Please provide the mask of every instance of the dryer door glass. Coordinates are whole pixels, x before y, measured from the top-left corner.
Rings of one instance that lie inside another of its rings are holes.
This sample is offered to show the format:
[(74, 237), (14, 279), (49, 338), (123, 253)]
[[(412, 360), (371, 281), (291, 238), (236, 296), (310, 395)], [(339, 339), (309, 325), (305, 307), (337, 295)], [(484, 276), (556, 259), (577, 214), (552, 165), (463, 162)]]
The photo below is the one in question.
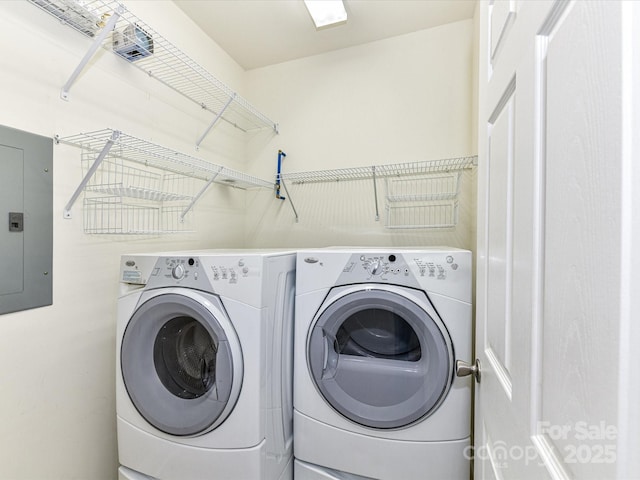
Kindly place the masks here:
[(401, 428), (431, 414), (441, 403), (451, 385), (453, 366), (453, 355), (450, 339), (441, 321), (407, 298), (399, 294), (384, 290), (368, 289), (345, 295), (328, 306), (317, 319), (310, 333), (308, 347), (308, 360), (311, 374), (319, 391), (330, 405), (345, 417), (364, 426), (375, 428)]
[[(235, 335), (232, 331), (225, 330), (210, 308), (190, 297), (172, 293), (155, 296), (140, 305), (133, 315), (124, 334), (121, 349), (121, 360), (123, 379), (130, 398), (141, 415), (154, 427), (168, 434), (181, 436), (202, 434), (223, 422), (235, 403), (233, 383), (240, 381), (234, 367), (234, 360), (229, 343), (229, 335)], [(219, 312), (225, 311), (216, 296), (207, 296), (207, 303), (217, 303)]]

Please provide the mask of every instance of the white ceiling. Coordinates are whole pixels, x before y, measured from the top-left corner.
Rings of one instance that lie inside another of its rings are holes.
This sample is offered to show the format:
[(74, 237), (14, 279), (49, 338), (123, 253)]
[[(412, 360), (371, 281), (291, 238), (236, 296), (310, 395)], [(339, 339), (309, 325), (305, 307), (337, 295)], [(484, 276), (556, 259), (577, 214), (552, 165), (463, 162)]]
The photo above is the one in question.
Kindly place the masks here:
[(181, 9), (237, 62), (246, 70), (362, 44), (466, 19), (472, 18), (477, 0), (344, 0), (349, 20), (343, 25), (316, 30), (302, 0), (173, 0)]

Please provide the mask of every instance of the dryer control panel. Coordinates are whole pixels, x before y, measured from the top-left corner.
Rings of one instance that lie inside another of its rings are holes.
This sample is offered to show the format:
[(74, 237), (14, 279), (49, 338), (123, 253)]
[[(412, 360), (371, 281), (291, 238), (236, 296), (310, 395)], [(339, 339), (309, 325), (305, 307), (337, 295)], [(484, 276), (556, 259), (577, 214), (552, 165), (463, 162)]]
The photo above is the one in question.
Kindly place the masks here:
[[(402, 258), (398, 258), (395, 254), (383, 255), (368, 255), (362, 254), (359, 258), (362, 267), (370, 276), (399, 275), (409, 276), (409, 269)], [(348, 271), (350, 265), (344, 270)]]
[(297, 284), (296, 291), (297, 295), (333, 286), (338, 286), (362, 283), (382, 283), (405, 286), (454, 297), (467, 302), (471, 301), (472, 259), (470, 251), (460, 249), (439, 247), (383, 249), (341, 247), (329, 249), (312, 249), (299, 251), (297, 259)]
[(443, 258), (415, 258), (414, 261), (417, 266), (420, 276), (434, 278), (438, 280), (446, 280), (448, 273), (457, 271), (460, 267), (455, 258), (454, 255), (447, 255)]
[[(450, 270), (456, 271), (459, 267), (453, 255), (448, 255), (444, 258), (428, 257), (424, 258), (418, 257), (413, 258), (408, 262), (415, 268), (410, 268), (403, 256), (398, 256), (394, 254), (373, 256), (361, 255), (359, 260), (362, 264), (363, 269), (373, 277), (386, 275), (407, 277), (411, 274), (412, 270), (422, 277), (431, 277), (440, 280), (445, 280)], [(351, 269), (352, 263), (351, 262), (345, 270)]]
[(399, 251), (394, 253), (390, 252), (374, 252), (352, 253), (346, 262), (342, 264), (342, 269), (336, 282), (337, 285), (342, 285), (365, 282), (388, 283), (422, 289), (426, 288), (438, 291), (442, 288), (449, 289), (455, 284), (465, 285), (469, 283), (471, 268), (469, 252), (457, 251), (441, 252)]
[(436, 256), (419, 256), (417, 255), (410, 259), (406, 259), (404, 255), (387, 254), (379, 255), (369, 255), (363, 254), (359, 256), (358, 261), (354, 261), (353, 257), (347, 264), (342, 272), (353, 272), (356, 265), (360, 265), (364, 271), (368, 273), (371, 277), (380, 276), (410, 276), (412, 272), (417, 273), (421, 277), (429, 277), (441, 280), (446, 280), (448, 272), (457, 270), (460, 266), (456, 261), (454, 255), (447, 255), (440, 258)]
[(378, 254), (364, 253), (362, 254), (353, 254), (345, 265), (338, 281), (339, 284), (343, 284), (356, 283), (366, 281), (394, 283), (418, 288), (419, 285), (415, 278), (415, 276), (406, 260), (402, 255), (383, 253)]

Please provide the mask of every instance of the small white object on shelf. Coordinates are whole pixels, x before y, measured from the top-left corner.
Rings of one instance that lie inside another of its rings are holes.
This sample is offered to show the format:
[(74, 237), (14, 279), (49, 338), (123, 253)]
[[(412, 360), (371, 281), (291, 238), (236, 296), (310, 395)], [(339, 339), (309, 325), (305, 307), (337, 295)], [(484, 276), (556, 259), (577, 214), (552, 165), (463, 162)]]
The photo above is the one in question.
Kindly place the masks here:
[(119, 30), (113, 31), (113, 50), (118, 54), (127, 60), (131, 61), (135, 61), (153, 54), (154, 50), (153, 38), (141, 28), (134, 24), (130, 24)]

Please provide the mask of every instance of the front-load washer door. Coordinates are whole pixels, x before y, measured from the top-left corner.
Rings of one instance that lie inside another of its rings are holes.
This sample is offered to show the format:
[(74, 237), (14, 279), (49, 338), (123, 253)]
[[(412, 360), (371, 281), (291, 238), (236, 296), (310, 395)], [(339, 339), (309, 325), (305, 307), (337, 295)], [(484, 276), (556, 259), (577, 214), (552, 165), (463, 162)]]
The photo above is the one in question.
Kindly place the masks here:
[(133, 314), (124, 333), (121, 348), (121, 366), (124, 384), (131, 400), (140, 414), (156, 429), (174, 436), (191, 436), (205, 433), (220, 425), (232, 411), (238, 397), (242, 380), (242, 355), (236, 334), (218, 297), (187, 289), (165, 289), (166, 293), (154, 294), (142, 302)]
[(411, 424), (433, 413), (443, 400), (451, 384), (454, 359), (450, 336), (425, 296), (420, 305), (410, 298), (397, 292), (375, 288), (362, 288), (336, 298), (321, 312), (313, 324), (308, 338), (307, 351), (310, 372), (319, 392), (334, 409), (348, 419), (366, 427), (381, 429), (400, 428)]

